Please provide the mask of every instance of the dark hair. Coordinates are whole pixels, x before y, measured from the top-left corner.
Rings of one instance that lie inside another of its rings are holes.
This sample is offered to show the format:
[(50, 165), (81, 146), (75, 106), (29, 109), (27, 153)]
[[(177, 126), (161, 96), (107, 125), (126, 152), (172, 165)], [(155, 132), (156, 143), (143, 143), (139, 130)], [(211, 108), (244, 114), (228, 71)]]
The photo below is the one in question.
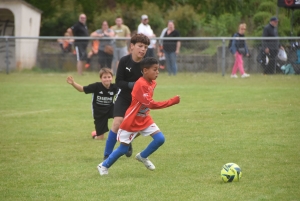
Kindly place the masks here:
[(143, 59), (140, 63), (140, 67), (143, 72), (143, 70), (144, 68), (148, 68), (146, 69), (152, 68), (150, 67), (156, 64), (158, 65), (159, 63), (157, 59), (153, 57), (147, 57)]
[(136, 34), (134, 35), (133, 35), (131, 39), (131, 43), (133, 44), (140, 43), (138, 42), (145, 44), (145, 45), (149, 45), (150, 44), (150, 40), (149, 39), (146, 35), (142, 34)]

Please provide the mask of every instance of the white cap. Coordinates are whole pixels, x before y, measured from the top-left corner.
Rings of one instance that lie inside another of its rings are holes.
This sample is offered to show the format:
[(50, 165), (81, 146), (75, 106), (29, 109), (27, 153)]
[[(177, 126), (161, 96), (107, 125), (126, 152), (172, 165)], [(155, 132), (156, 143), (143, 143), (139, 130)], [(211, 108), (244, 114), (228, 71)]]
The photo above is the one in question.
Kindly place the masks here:
[(143, 20), (148, 19), (148, 16), (144, 14), (144, 15), (141, 16), (142, 21)]

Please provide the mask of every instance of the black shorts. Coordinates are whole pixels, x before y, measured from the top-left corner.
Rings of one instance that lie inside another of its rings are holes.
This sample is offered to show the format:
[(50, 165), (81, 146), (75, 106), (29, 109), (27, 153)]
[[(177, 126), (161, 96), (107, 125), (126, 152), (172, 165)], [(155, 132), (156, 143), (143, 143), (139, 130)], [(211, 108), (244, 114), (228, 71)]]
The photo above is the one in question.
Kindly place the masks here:
[(113, 107), (112, 107), (109, 112), (109, 113), (106, 114), (101, 116), (101, 118), (95, 118), (94, 120), (95, 128), (97, 135), (98, 136), (99, 136), (107, 132), (108, 130), (109, 132), (108, 123), (108, 119), (113, 118)]
[(87, 59), (87, 51), (86, 53), (87, 46), (86, 42), (78, 42), (74, 44), (76, 45), (75, 46), (77, 61), (83, 61)]
[(131, 103), (131, 97), (130, 99), (120, 96), (118, 96), (114, 104), (114, 108), (113, 117), (124, 117), (127, 109), (128, 109)]

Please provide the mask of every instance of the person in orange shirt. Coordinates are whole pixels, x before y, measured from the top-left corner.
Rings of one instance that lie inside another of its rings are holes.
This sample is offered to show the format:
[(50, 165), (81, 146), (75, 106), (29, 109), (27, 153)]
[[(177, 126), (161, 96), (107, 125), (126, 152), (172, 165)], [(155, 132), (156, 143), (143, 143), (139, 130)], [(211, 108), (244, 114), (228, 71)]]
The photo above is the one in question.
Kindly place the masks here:
[(155, 167), (148, 157), (160, 147), (164, 143), (165, 139), (163, 134), (155, 123), (150, 115), (150, 109), (161, 109), (180, 103), (180, 98), (178, 95), (168, 100), (157, 102), (153, 100), (153, 95), (156, 84), (156, 79), (159, 73), (159, 62), (154, 57), (148, 57), (141, 61), (140, 65), (143, 76), (138, 79), (135, 84), (132, 91), (132, 103), (126, 111), (124, 119), (119, 128), (117, 136), (117, 140), (120, 142), (120, 146), (110, 154), (108, 158), (97, 166), (100, 175), (104, 175), (108, 174), (108, 169), (120, 157), (128, 152), (129, 145), (138, 134), (145, 136), (150, 136), (154, 139), (143, 151), (137, 154), (135, 158), (146, 166), (147, 169), (154, 171)]

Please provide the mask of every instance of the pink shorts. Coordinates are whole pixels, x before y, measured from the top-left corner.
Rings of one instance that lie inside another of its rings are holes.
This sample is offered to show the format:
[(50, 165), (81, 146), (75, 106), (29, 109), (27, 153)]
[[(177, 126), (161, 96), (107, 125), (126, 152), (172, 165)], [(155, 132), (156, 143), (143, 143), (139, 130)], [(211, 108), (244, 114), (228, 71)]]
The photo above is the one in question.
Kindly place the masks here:
[(148, 136), (159, 130), (160, 130), (156, 124), (154, 123), (150, 125), (150, 126), (143, 130), (134, 132), (130, 132), (125, 130), (119, 129), (117, 135), (117, 139), (118, 141), (123, 143), (130, 144), (132, 141), (136, 136), (139, 132), (142, 136)]

